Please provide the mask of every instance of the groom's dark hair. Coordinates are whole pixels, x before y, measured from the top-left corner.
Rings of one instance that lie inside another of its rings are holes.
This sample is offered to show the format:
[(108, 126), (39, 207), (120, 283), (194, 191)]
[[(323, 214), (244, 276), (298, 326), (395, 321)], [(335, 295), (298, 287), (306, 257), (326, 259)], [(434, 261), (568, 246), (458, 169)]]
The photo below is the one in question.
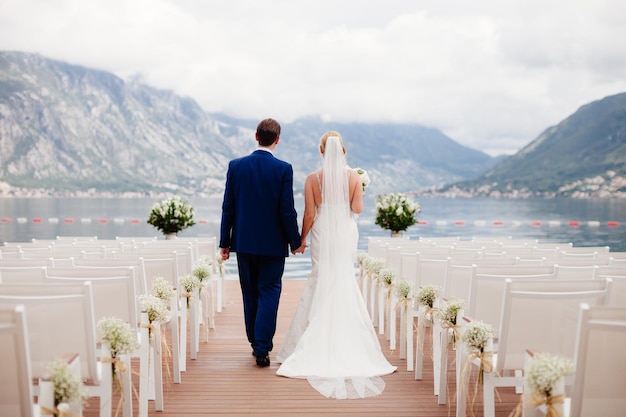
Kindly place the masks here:
[(272, 145), (280, 135), (281, 131), (281, 126), (276, 120), (269, 118), (263, 120), (258, 124), (256, 133), (256, 137), (258, 141), (260, 146), (264, 146), (266, 147)]

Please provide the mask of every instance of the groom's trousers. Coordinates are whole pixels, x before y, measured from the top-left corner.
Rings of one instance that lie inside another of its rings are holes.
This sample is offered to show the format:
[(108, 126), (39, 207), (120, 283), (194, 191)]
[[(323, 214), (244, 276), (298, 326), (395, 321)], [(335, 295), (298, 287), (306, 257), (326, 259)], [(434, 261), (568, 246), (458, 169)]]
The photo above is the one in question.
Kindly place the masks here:
[(269, 354), (273, 347), (273, 337), (275, 333), (279, 301), (282, 287), (282, 279), (285, 263), (285, 257), (278, 257), (241, 253), (237, 253), (237, 259), (240, 283), (243, 299), (245, 325), (247, 337), (257, 357), (263, 357)]

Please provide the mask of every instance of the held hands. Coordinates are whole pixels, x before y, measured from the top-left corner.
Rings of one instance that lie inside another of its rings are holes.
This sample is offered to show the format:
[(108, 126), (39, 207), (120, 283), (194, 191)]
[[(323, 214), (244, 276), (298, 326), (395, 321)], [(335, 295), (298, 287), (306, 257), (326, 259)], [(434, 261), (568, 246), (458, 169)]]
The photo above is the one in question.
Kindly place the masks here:
[(298, 254), (302, 254), (304, 253), (307, 246), (305, 242), (302, 242), (300, 246), (296, 249), (292, 251), (293, 256), (294, 255)]

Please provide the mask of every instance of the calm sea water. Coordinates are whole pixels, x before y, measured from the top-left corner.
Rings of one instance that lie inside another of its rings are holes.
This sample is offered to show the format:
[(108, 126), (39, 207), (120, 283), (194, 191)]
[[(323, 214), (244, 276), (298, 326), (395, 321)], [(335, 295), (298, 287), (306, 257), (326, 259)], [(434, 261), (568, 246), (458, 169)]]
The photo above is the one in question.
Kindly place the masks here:
[[(571, 242), (576, 246), (610, 246), (612, 251), (626, 251), (626, 200), (503, 200), (481, 199), (419, 199), (423, 211), (417, 216), (421, 223), (410, 228), (404, 235), (414, 239), (421, 237), (458, 236), (462, 239), (470, 239), (475, 236), (511, 236), (515, 238), (530, 238), (553, 242)], [(157, 230), (145, 222), (154, 200), (141, 198), (126, 199), (108, 198), (14, 198), (0, 200), (0, 241), (25, 242), (34, 239), (50, 239), (59, 236), (96, 236), (101, 239), (110, 239), (119, 236), (160, 236)], [(196, 225), (182, 232), (179, 236), (214, 236), (218, 235), (221, 204), (221, 198), (192, 199), (189, 200), (196, 210)], [(374, 199), (366, 199), (364, 212), (359, 216), (359, 229), (360, 233), (359, 250), (366, 251), (368, 238), (374, 236), (389, 236), (389, 232), (374, 224)], [(286, 277), (306, 277), (310, 262), (308, 255), (288, 258)], [(297, 197), (297, 212), (302, 213), (302, 198)]]

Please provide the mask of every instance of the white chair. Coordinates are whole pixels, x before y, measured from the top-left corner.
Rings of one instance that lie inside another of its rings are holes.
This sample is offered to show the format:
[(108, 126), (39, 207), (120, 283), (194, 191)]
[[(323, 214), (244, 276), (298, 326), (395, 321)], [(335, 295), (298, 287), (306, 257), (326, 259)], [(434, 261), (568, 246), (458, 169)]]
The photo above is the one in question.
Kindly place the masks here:
[[(499, 337), (493, 360), (493, 371), (484, 373), (483, 393), (484, 417), (495, 417), (495, 404), (494, 391), (496, 387), (523, 387), (523, 372), (526, 350), (542, 351), (573, 358), (579, 305), (584, 302), (594, 305), (606, 305), (611, 290), (611, 280), (527, 280), (513, 280), (507, 279), (498, 333)], [(459, 385), (466, 384), (462, 380)]]
[(575, 367), (574, 382), (571, 400), (571, 417), (623, 417), (626, 409), (626, 385), (623, 380), (626, 370), (626, 352), (624, 348), (626, 344), (626, 307), (614, 308), (592, 307), (587, 304), (581, 304), (575, 348)]
[(465, 314), (472, 319), (483, 321), (492, 325), (495, 332), (494, 337), (499, 338), (498, 330), (500, 326), (502, 303), (502, 296), (504, 292), (507, 280), (523, 280), (546, 281), (554, 280), (554, 274), (548, 274), (527, 275), (519, 274), (504, 274), (496, 275), (476, 274), (471, 277), (469, 297), (466, 302)]
[(107, 358), (102, 357), (98, 359), (96, 348), (96, 333), (92, 289), (91, 282), (77, 284), (41, 284), (37, 285), (21, 284), (0, 284), (0, 305), (11, 306), (23, 304), (27, 312), (28, 320), (27, 325), (30, 348), (32, 377), (42, 379), (47, 364), (69, 352), (74, 352), (79, 355), (81, 376), (85, 382), (88, 397), (100, 397), (100, 417), (110, 417), (112, 409), (112, 371), (111, 364), (106, 362)]
[(33, 417), (38, 415), (34, 401), (32, 386), (32, 377), (25, 309), (23, 305), (12, 307), (0, 307), (0, 314), (0, 363), (2, 374), (0, 381), (0, 416), (12, 416)]
[[(176, 383), (181, 383), (181, 372), (186, 371), (187, 323), (187, 311), (182, 299), (179, 289), (178, 274), (179, 263), (175, 252), (167, 253), (143, 253), (121, 252), (116, 254), (116, 259), (122, 259), (128, 261), (139, 261), (142, 276), (145, 277), (147, 290), (146, 293), (151, 291), (152, 285), (152, 281), (157, 277), (162, 277), (171, 283), (176, 292), (176, 297), (172, 302), (170, 307), (172, 318), (168, 324), (171, 330), (172, 358), (174, 381)], [(196, 359), (197, 352), (192, 347), (191, 352), (191, 358)], [(191, 347), (196, 346), (192, 343), (189, 343)]]
[(603, 279), (610, 278), (613, 282), (608, 304), (611, 307), (615, 307), (617, 308), (626, 306), (626, 276), (622, 276), (600, 275), (597, 279)]

